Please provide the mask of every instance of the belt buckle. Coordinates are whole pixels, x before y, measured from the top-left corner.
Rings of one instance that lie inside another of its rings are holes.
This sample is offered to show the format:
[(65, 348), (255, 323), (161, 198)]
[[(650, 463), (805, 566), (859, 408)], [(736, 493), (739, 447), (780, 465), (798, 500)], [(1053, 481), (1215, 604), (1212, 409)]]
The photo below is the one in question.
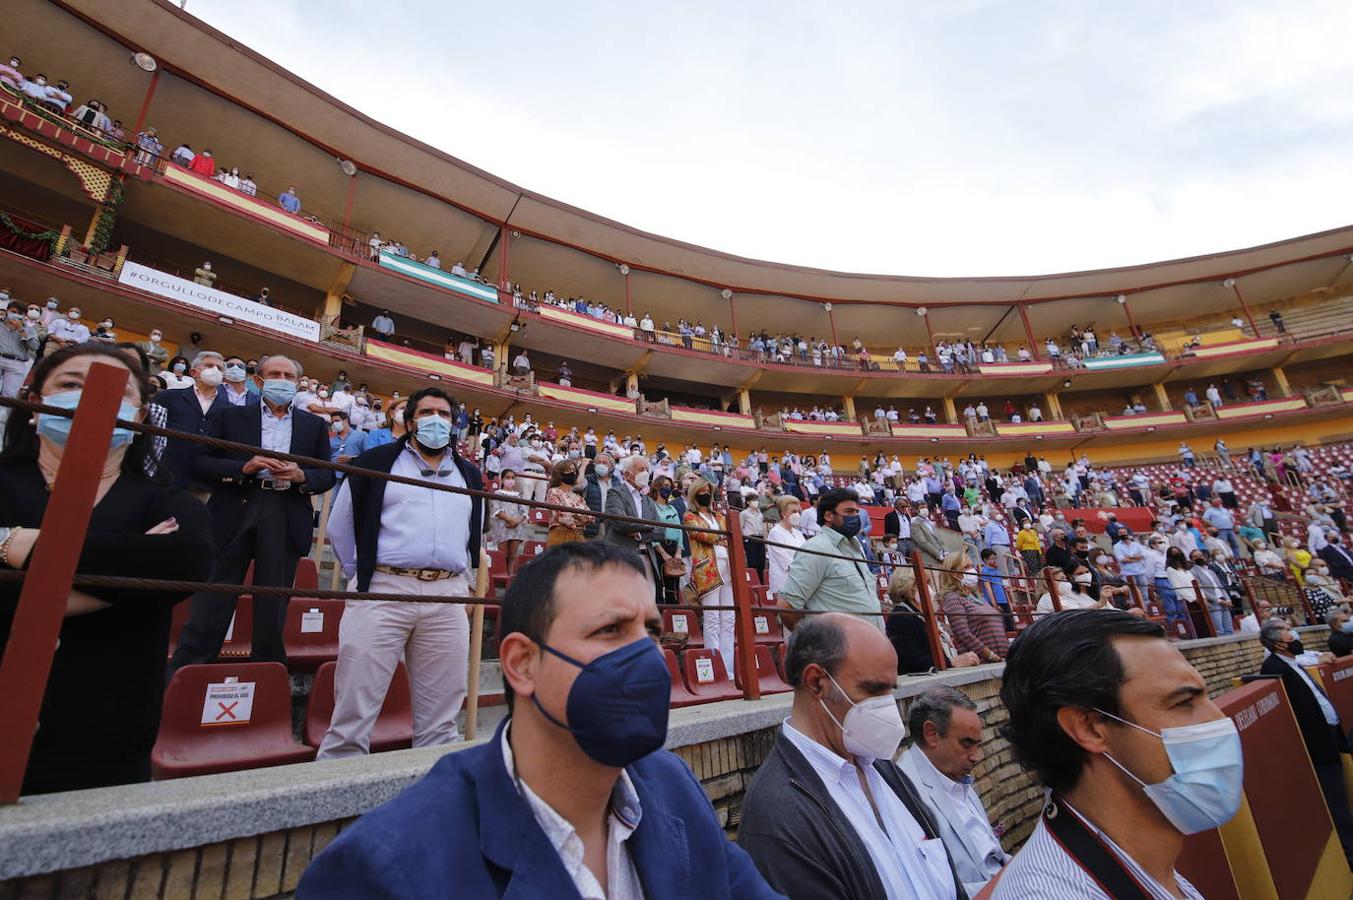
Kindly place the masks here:
[(421, 581), (428, 582), (432, 582), (440, 580), (441, 574), (441, 570), (428, 568), (424, 568), (417, 571), (416, 578)]

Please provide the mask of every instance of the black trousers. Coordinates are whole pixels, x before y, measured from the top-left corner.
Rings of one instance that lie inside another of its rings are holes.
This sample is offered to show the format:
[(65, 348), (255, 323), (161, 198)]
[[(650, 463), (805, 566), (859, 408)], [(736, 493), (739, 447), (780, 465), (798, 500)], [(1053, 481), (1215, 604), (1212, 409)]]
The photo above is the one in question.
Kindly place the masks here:
[(1349, 865), (1353, 869), (1353, 817), (1350, 813), (1349, 804), (1341, 762), (1318, 764), (1314, 766), (1318, 781), (1333, 820), (1334, 826)]
[[(287, 588), (293, 585), (300, 555), (292, 550), (286, 519), (286, 502), (296, 502), (290, 497), (261, 489), (249, 502), (240, 530), (229, 543), (219, 550), (211, 579), (218, 583), (241, 584), (252, 561), (254, 568), (252, 585)], [(169, 675), (184, 665), (213, 662), (219, 654), (236, 607), (237, 595), (202, 593), (190, 597), (190, 614), (170, 663)], [(288, 596), (254, 596), (253, 603), (252, 660), (287, 663), (283, 635)]]

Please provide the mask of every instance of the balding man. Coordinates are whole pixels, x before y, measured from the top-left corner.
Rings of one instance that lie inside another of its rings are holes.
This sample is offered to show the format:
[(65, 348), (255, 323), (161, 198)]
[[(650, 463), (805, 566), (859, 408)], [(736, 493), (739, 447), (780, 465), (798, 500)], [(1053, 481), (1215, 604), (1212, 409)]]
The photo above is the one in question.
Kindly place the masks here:
[[(189, 464), (188, 476), (213, 488), (207, 507), (212, 516), (217, 552), (212, 581), (225, 584), (242, 584), (250, 563), (254, 564), (253, 586), (292, 587), (299, 558), (309, 552), (312, 535), (312, 496), (334, 487), (334, 471), (285, 462), (268, 454), (280, 452), (328, 460), (330, 452), (327, 426), (318, 416), (291, 407), (302, 369), (298, 362), (281, 355), (267, 357), (260, 366), (262, 403), (228, 407), (207, 421), (206, 436), (258, 447), (258, 455), (209, 448), (194, 456)], [(186, 664), (211, 662), (219, 653), (234, 614), (237, 595), (200, 594), (193, 596), (190, 616), (171, 661), (171, 672)], [(283, 596), (255, 595), (253, 602), (253, 660), (287, 662), (282, 635), (288, 599)]]
[(935, 825), (913, 785), (892, 760), (906, 732), (893, 695), (898, 661), (889, 640), (868, 621), (839, 612), (805, 618), (791, 634), (785, 663), (787, 676), (795, 690), (791, 717), (784, 722), (770, 752), (744, 796), (738, 840), (771, 886), (793, 898), (852, 898), (856, 900), (884, 900), (891, 897), (942, 898), (966, 897)]
[(982, 758), (982, 723), (975, 703), (965, 694), (949, 686), (936, 686), (918, 695), (909, 706), (908, 721), (912, 745), (902, 756), (899, 765), (920, 794), (939, 827), (941, 837), (955, 863), (957, 872), (969, 894), (976, 894), (1010, 859), (1003, 849), (973, 784), (972, 771)]

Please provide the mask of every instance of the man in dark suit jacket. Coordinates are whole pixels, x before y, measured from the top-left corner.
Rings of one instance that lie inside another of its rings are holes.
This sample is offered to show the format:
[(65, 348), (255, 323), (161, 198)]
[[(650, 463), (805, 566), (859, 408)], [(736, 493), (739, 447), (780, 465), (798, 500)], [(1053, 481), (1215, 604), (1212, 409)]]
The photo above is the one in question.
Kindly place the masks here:
[(1349, 749), (1344, 728), (1330, 699), (1297, 658), (1302, 655), (1303, 649), (1295, 630), (1283, 620), (1275, 618), (1261, 624), (1260, 643), (1271, 652), (1261, 665), (1260, 674), (1280, 677), (1308, 751), (1347, 860), (1353, 868), (1353, 817), (1350, 813), (1346, 788), (1344, 783), (1342, 757)]
[[(163, 391), (156, 394), (154, 400), (166, 410), (166, 428), (194, 434), (205, 434), (208, 419), (233, 406), (219, 386), (224, 369), (224, 361), (220, 355), (210, 351), (201, 351), (193, 360), (191, 374), (198, 382), (196, 386)], [(190, 459), (202, 450), (202, 445), (179, 439), (168, 439), (161, 460), (175, 486), (199, 488), (203, 486), (191, 484), (187, 471)]]
[[(658, 518), (656, 503), (645, 493), (638, 494), (640, 502), (636, 504), (634, 494), (648, 486), (649, 464), (646, 457), (636, 455), (623, 458), (617, 465), (620, 482), (608, 491), (604, 512), (653, 521)], [(637, 552), (648, 561), (656, 585), (661, 589), (662, 580), (653, 543), (655, 530), (653, 526), (609, 520), (603, 523), (605, 541)]]
[(1343, 542), (1341, 537), (1337, 532), (1328, 537), (1326, 546), (1318, 550), (1318, 555), (1328, 564), (1331, 576), (1337, 579), (1342, 579), (1353, 582), (1353, 554)]
[[(258, 447), (261, 454), (211, 449), (193, 456), (188, 476), (214, 487), (207, 505), (212, 516), (217, 552), (212, 578), (219, 583), (242, 584), (251, 561), (254, 566), (252, 585), (291, 587), (299, 559), (310, 550), (313, 527), (312, 495), (332, 489), (336, 477), (331, 469), (306, 467), (267, 456), (267, 450), (329, 460), (329, 433), (323, 419), (290, 406), (302, 370), (299, 364), (284, 356), (271, 356), (260, 366), (264, 384), (261, 403), (229, 408), (208, 421), (207, 436)], [(171, 673), (186, 664), (212, 662), (220, 651), (236, 607), (236, 595), (199, 594), (192, 597), (190, 616), (171, 661)], [(257, 661), (287, 661), (282, 635), (288, 597), (255, 595), (253, 602), (252, 658)]]
[[(664, 749), (671, 683), (651, 634), (661, 624), (646, 570), (632, 552), (603, 541), (583, 541), (553, 546), (518, 571), (502, 602), (500, 658), (509, 717), (485, 744), (444, 754), (421, 781), (348, 827), (308, 865), (296, 893), (303, 900), (375, 896), (397, 900), (445, 897), (568, 900), (587, 895), (644, 896), (653, 900), (771, 900), (776, 897), (741, 849), (725, 837), (700, 784), (679, 757)], [(564, 861), (556, 847), (569, 844), (591, 865)]]

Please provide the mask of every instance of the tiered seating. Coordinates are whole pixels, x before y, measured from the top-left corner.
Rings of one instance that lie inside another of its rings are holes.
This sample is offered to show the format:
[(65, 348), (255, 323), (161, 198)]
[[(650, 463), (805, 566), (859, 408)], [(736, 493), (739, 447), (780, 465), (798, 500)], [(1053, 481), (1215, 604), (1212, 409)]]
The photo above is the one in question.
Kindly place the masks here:
[[(757, 645), (754, 652), (754, 661), (757, 671), (761, 695), (789, 692), (793, 689), (782, 679), (773, 659), (770, 646)], [(735, 685), (740, 692), (743, 688), (742, 680), (740, 676), (740, 661), (743, 650), (737, 647), (734, 654)]]
[[(410, 683), (407, 670), (403, 663), (399, 663), (393, 675), (381, 709), (370, 736), (370, 752), (378, 752), (409, 748), (412, 742), (413, 732)], [(331, 721), (335, 703), (335, 662), (325, 662), (318, 670), (307, 702), (303, 738), (306, 745), (315, 748), (319, 747)]]
[(671, 649), (663, 649), (664, 660), (667, 666), (671, 680), (670, 707), (677, 708), (699, 704), (709, 701), (694, 693), (687, 687), (678, 662), (676, 654)]
[(691, 610), (682, 610), (662, 609), (663, 631), (686, 636), (688, 648), (701, 648), (705, 646), (700, 620), (700, 614)]
[(159, 733), (151, 757), (153, 777), (163, 779), (210, 774), (308, 761), (314, 758), (314, 749), (297, 743), (292, 734), (290, 685), (285, 667), (278, 662), (257, 663), (227, 663), (184, 666), (175, 673), (166, 692)]

